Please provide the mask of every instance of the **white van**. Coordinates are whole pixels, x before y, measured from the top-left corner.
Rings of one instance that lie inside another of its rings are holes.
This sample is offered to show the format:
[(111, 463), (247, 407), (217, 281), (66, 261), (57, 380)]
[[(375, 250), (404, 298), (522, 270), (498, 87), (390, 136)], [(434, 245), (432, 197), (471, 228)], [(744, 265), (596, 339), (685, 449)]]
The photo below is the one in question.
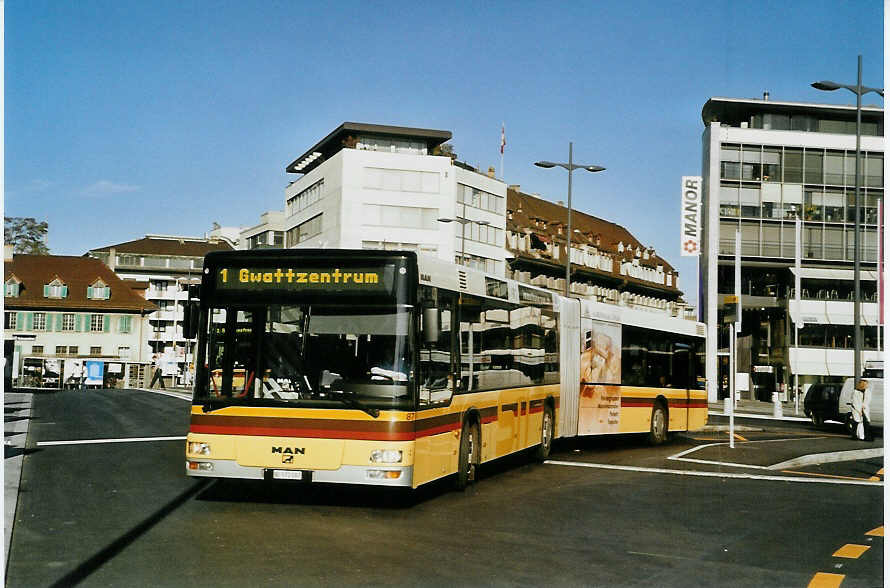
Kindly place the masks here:
[[(879, 428), (883, 427), (883, 410), (884, 406), (883, 393), (883, 377), (865, 377), (861, 379), (868, 381), (871, 389), (870, 415), (872, 425)], [(838, 413), (843, 421), (848, 424), (850, 419), (852, 394), (854, 389), (854, 378), (847, 378), (844, 383), (838, 398)]]

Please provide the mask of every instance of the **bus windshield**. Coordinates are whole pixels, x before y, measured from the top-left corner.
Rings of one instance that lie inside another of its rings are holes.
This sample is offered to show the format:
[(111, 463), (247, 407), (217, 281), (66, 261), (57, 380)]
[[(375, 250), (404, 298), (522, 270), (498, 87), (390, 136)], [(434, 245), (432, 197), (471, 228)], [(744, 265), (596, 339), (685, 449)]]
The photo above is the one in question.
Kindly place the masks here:
[(233, 404), (280, 405), (327, 408), (357, 408), (373, 414), (379, 408), (413, 408), (413, 375), (410, 369), (409, 334), (413, 331), (411, 310), (390, 305), (380, 306), (301, 304), (269, 304), (264, 306), (248, 305), (215, 306), (209, 309), (204, 353), (205, 367), (196, 387), (195, 403), (226, 406)]

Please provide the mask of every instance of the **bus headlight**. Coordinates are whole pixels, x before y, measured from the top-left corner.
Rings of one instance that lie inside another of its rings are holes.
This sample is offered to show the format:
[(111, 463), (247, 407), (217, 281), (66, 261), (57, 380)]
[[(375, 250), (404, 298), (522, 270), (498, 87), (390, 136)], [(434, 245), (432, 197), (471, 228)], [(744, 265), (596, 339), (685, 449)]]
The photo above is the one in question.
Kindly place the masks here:
[(371, 452), (370, 461), (373, 463), (398, 463), (402, 461), (402, 450), (383, 450), (379, 449)]
[(203, 455), (208, 456), (211, 454), (210, 445), (205, 442), (188, 442), (188, 453), (195, 455)]

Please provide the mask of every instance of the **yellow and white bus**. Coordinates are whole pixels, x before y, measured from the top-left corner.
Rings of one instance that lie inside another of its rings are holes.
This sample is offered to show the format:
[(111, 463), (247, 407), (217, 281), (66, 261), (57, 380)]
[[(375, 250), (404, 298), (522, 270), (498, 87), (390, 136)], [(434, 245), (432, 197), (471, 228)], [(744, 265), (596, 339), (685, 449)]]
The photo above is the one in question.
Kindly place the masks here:
[(707, 420), (702, 324), (612, 305), (562, 297), (551, 292), (409, 252), (300, 249), (221, 252), (206, 256), (199, 300), (189, 306), (186, 330), (198, 333), (197, 369), (186, 452), (186, 472), (194, 476), (415, 487), (451, 475), (460, 489), (474, 480), (479, 464), (528, 449), (540, 459), (548, 457), (554, 437), (647, 432), (652, 442), (662, 443), (670, 432), (701, 428)]

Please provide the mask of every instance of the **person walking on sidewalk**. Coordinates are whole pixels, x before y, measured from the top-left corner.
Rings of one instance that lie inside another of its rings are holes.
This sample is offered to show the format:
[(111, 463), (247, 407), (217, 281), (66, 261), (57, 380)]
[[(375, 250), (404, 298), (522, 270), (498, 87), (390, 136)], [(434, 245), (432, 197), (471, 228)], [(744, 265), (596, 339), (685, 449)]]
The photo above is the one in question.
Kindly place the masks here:
[(152, 357), (152, 368), (154, 372), (149, 388), (153, 388), (156, 382), (160, 381), (160, 388), (165, 390), (164, 379), (163, 381), (162, 363), (159, 358), (157, 354)]
[(856, 384), (851, 399), (852, 409), (853, 429), (851, 435), (854, 440), (859, 440), (870, 441), (873, 439), (871, 431), (870, 420), (870, 406), (872, 394), (869, 382), (863, 379), (859, 379)]

